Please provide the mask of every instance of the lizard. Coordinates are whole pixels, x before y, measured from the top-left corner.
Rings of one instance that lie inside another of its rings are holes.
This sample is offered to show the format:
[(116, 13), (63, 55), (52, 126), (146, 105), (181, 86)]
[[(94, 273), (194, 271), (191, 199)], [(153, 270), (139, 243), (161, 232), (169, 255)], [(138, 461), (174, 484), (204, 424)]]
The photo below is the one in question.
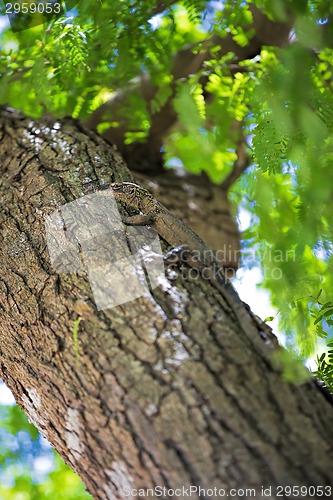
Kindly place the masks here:
[(206, 261), (212, 252), (204, 241), (194, 231), (184, 224), (160, 203), (153, 196), (149, 191), (136, 184), (129, 182), (123, 182), (121, 183), (111, 183), (109, 187), (112, 191), (115, 199), (124, 203), (138, 210), (140, 214), (124, 218), (124, 223), (130, 225), (149, 225), (170, 245), (175, 248), (185, 245), (190, 252), (199, 252)]
[(182, 256), (187, 264), (207, 276), (212, 284), (222, 295), (227, 304), (234, 313), (238, 321), (243, 328), (249, 328), (249, 322), (245, 320), (250, 316), (263, 333), (263, 339), (272, 341), (276, 346), (276, 338), (273, 334), (270, 327), (259, 318), (252, 313), (248, 305), (243, 302), (230, 282), (226, 277), (220, 264), (215, 257), (213, 252), (202, 238), (175, 216), (166, 208), (146, 189), (132, 182), (116, 182), (103, 187), (103, 194), (108, 196), (108, 190), (115, 199), (135, 209), (141, 213), (122, 219), (126, 225), (150, 225), (171, 247), (182, 250)]

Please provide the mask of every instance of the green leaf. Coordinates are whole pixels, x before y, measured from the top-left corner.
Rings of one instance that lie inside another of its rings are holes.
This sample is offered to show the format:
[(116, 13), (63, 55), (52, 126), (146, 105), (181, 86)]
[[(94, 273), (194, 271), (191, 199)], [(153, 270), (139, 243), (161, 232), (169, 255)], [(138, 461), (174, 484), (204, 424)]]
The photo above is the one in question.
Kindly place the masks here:
[(72, 329), (74, 343), (75, 349), (76, 366), (78, 367), (79, 363), (79, 349), (78, 332), (80, 323), (82, 319), (82, 317), (79, 317), (78, 319), (74, 321), (73, 330)]

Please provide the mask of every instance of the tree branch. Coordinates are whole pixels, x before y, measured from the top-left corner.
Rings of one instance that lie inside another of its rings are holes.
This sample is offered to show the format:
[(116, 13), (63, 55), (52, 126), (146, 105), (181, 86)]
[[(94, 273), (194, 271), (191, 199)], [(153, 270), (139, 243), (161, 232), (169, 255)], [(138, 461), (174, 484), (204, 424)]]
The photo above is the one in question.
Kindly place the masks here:
[(236, 149), (237, 159), (234, 164), (233, 168), (229, 175), (225, 178), (220, 187), (228, 191), (230, 188), (241, 175), (248, 167), (250, 164), (250, 159), (246, 151), (246, 144), (244, 136), (240, 141)]

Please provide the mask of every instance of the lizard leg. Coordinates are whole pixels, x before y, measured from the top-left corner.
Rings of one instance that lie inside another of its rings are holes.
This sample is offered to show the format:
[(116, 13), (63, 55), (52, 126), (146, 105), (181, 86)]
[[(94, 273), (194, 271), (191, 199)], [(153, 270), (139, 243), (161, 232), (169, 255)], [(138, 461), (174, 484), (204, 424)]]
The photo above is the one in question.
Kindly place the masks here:
[(138, 226), (151, 225), (153, 221), (153, 216), (150, 214), (139, 214), (135, 215), (126, 217), (123, 218), (123, 222), (127, 225), (134, 225)]

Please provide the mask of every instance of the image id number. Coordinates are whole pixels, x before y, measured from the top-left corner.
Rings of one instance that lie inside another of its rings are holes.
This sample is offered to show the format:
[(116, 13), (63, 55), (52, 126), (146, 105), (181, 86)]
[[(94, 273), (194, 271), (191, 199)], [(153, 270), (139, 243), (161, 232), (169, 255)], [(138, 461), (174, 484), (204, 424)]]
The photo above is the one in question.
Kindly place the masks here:
[(42, 13), (51, 14), (59, 14), (61, 10), (61, 3), (53, 3), (49, 2), (45, 3), (33, 3), (24, 2), (20, 3), (5, 3), (6, 10), (6, 14), (18, 14), (20, 13), (25, 14), (29, 13), (30, 14), (39, 13), (44, 14)]

